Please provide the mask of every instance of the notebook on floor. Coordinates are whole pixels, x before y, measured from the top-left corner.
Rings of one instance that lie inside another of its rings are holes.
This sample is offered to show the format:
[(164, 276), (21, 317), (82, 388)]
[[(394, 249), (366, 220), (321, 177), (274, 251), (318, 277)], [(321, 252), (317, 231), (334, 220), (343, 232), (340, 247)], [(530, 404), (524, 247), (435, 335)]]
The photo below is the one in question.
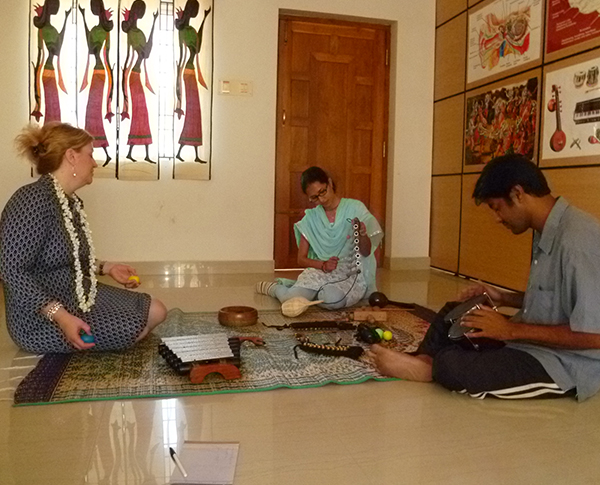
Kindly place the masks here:
[(185, 441), (177, 453), (179, 459), (188, 477), (184, 477), (182, 473), (174, 463), (170, 481), (170, 485), (233, 485), (239, 448), (239, 442), (209, 442)]

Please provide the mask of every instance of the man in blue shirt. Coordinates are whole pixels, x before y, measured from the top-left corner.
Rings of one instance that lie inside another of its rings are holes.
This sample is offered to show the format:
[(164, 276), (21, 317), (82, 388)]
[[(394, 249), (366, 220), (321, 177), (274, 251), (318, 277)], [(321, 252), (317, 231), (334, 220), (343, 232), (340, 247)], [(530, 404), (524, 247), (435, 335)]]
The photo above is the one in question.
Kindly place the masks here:
[(487, 285), (477, 285), (469, 288), (459, 296), (462, 301), (486, 291), (496, 305), (519, 308), (517, 314), (510, 319), (488, 307), (475, 310), (463, 316), (461, 324), (473, 329), (468, 335), (470, 341), (493, 339), (498, 343), (494, 347), (462, 345), (448, 337), (449, 324), (443, 318), (457, 303), (450, 303), (439, 313), (416, 354), (412, 355), (398, 353), (377, 345), (372, 347), (371, 356), (382, 374), (418, 381), (436, 381), (449, 389), (479, 398), (489, 396), (510, 399), (575, 395), (581, 402), (600, 390), (600, 224), (592, 217), (569, 204), (564, 198), (553, 196), (541, 171), (535, 164), (520, 155), (507, 155), (493, 160), (483, 170), (477, 182), (473, 195), (477, 204), (485, 203), (493, 210), (498, 221), (516, 234), (534, 229), (532, 264), (525, 293), (510, 292)]

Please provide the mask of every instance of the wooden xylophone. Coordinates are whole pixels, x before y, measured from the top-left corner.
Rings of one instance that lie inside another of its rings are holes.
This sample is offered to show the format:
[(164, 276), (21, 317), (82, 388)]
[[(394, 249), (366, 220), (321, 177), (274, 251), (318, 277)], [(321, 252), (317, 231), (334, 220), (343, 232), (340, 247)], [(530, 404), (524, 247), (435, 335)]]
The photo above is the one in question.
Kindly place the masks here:
[(241, 377), (240, 367), (241, 361), (241, 346), (244, 341), (250, 341), (257, 345), (265, 345), (261, 337), (228, 337), (224, 334), (210, 334), (206, 335), (198, 335), (162, 338), (157, 351), (179, 375), (190, 375), (191, 383), (201, 383), (209, 373), (219, 373), (227, 380)]

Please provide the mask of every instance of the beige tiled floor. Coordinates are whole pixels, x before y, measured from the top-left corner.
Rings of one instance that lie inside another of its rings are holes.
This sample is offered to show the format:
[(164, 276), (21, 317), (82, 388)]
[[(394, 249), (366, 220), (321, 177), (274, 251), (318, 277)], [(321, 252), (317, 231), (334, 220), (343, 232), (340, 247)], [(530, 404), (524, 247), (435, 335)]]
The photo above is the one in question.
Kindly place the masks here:
[[(235, 483), (240, 485), (331, 484), (435, 484), (440, 483), (569, 484), (600, 483), (600, 396), (579, 405), (570, 399), (526, 402), (480, 401), (447, 392), (436, 385), (405, 382), (373, 382), (352, 386), (327, 386), (322, 388), (156, 400), (111, 401), (16, 408), (11, 407), (11, 390), (35, 361), (12, 345), (2, 319), (0, 333), (0, 485), (165, 484), (173, 468), (166, 449), (186, 439), (241, 442)], [(167, 282), (166, 277), (143, 277), (142, 289), (162, 299), (170, 307), (179, 307), (186, 311), (215, 310), (230, 304), (250, 304), (261, 309), (277, 307), (272, 299), (253, 294), (253, 283), (273, 275), (199, 276), (180, 276)], [(416, 302), (437, 309), (466, 282), (435, 271), (382, 272), (380, 288), (392, 299)]]

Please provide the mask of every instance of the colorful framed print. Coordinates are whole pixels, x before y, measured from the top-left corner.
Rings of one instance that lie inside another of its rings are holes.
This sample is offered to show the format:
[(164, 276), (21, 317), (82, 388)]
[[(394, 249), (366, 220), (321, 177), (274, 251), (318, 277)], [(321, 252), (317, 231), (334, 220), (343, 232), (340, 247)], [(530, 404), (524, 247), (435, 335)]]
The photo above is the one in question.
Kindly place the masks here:
[(121, 2), (120, 23), (120, 56), (119, 89), (120, 109), (119, 152), (117, 172), (118, 179), (151, 180), (158, 180), (158, 132), (159, 108), (158, 95), (154, 88), (158, 79), (159, 53), (154, 44), (159, 14), (159, 0), (132, 0)]
[(541, 64), (542, 51), (543, 16), (544, 0), (494, 0), (484, 2), (469, 14), (468, 30), (467, 89), (502, 78)]
[(600, 162), (600, 53), (596, 50), (551, 65), (545, 68), (544, 99), (542, 107), (543, 121), (540, 166), (582, 165)]
[(42, 125), (52, 121), (59, 121), (77, 124), (76, 103), (76, 88), (77, 80), (76, 57), (72, 55), (76, 48), (76, 26), (74, 19), (76, 14), (73, 10), (71, 0), (44, 0), (38, 4), (30, 3), (30, 30), (29, 55), (30, 77), (30, 119)]
[(480, 171), (491, 159), (507, 154), (516, 153), (524, 155), (531, 159), (535, 159), (537, 150), (539, 90), (541, 70), (531, 73), (529, 72), (489, 87), (483, 88), (467, 94), (465, 109), (465, 139), (464, 172)]
[(211, 131), (213, 82), (213, 0), (175, 0), (176, 7), (174, 23), (175, 43), (175, 95), (173, 141), (174, 150), (173, 177), (177, 179), (192, 179), (209, 180), (211, 172), (211, 149), (212, 135)]
[(53, 121), (67, 122), (87, 130), (94, 138), (94, 155), (98, 165), (96, 175), (100, 177), (116, 177), (123, 180), (159, 180), (161, 163), (173, 168), (172, 177), (179, 179), (209, 180), (211, 171), (213, 82), (213, 0), (44, 0), (40, 5), (31, 3), (29, 60), (30, 66), (30, 119), (41, 124)]
[(553, 0), (548, 3), (547, 12), (547, 23), (545, 61), (550, 62), (559, 58), (574, 54), (600, 45), (600, 0)]
[(117, 107), (115, 79), (116, 71), (116, 53), (118, 26), (119, 0), (80, 0), (77, 9), (77, 24), (78, 34), (77, 51), (78, 93), (77, 105), (78, 125), (90, 133), (94, 138), (94, 154), (98, 167), (95, 172), (95, 177), (115, 177), (116, 173), (117, 121), (116, 117)]

